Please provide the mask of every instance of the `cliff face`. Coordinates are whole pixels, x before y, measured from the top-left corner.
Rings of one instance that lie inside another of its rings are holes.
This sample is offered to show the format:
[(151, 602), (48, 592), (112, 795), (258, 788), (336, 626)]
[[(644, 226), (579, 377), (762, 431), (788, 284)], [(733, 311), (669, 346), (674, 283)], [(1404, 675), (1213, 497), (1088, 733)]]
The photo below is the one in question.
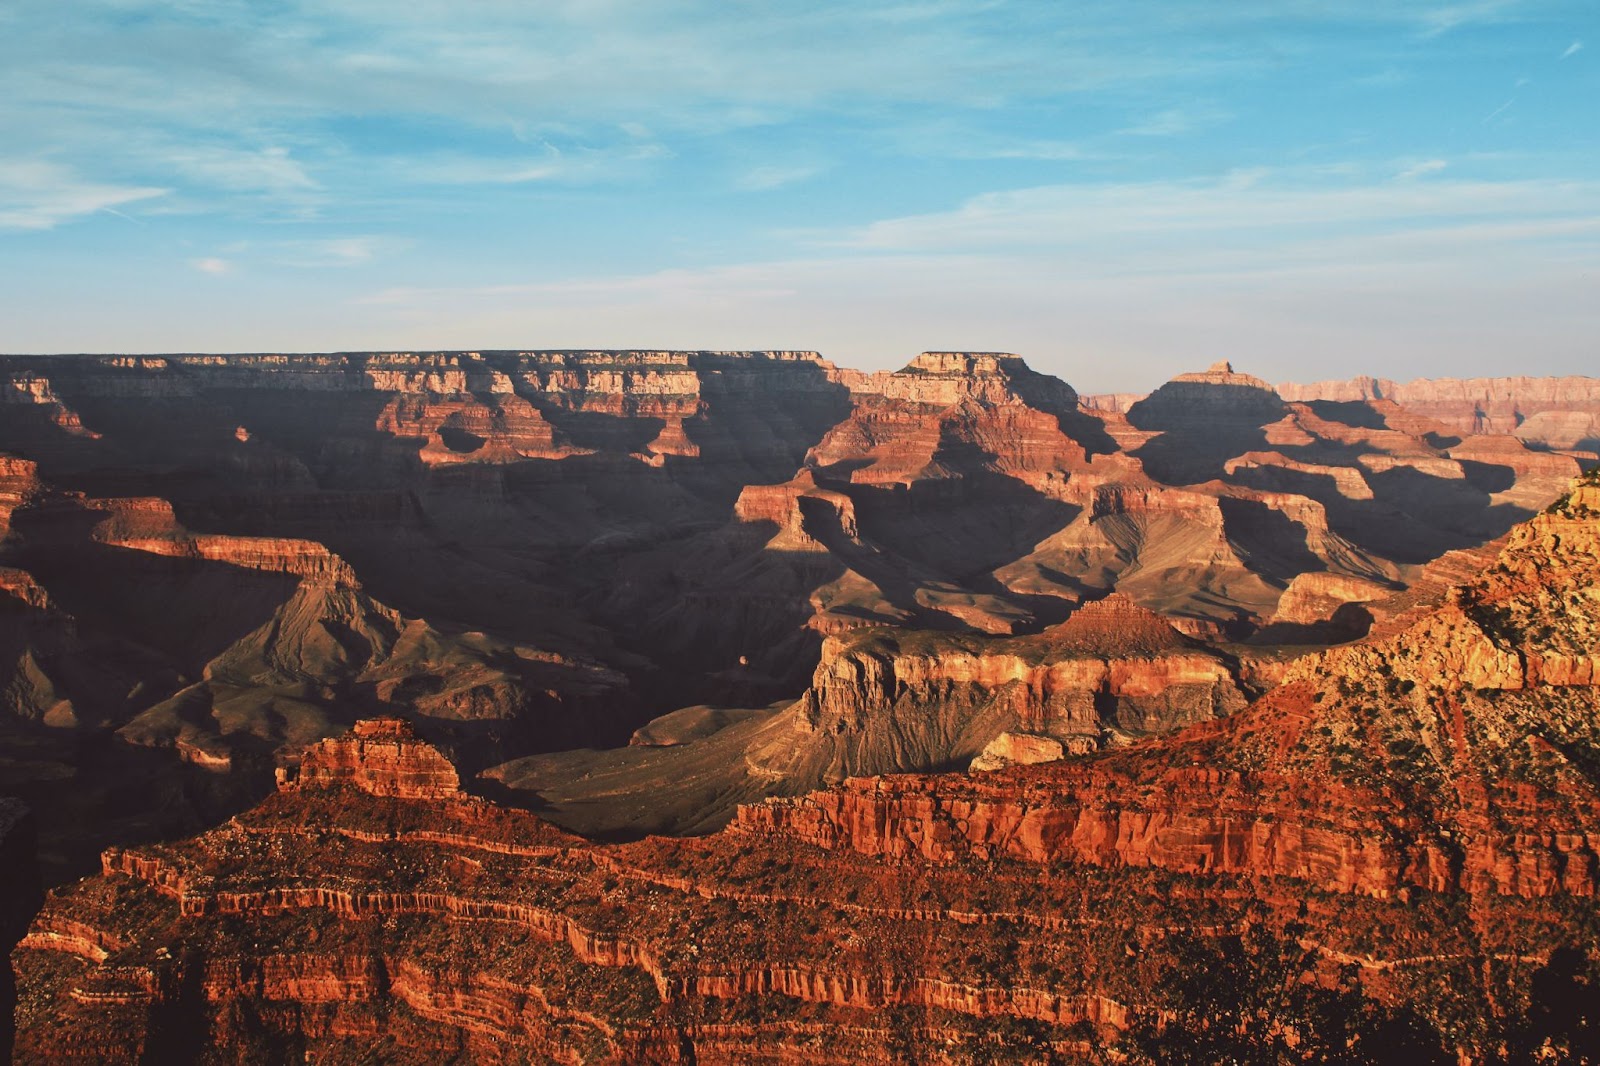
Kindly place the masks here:
[(1600, 794), (1590, 770), (1600, 739), (1592, 713), (1600, 662), (1600, 488), (1586, 480), (1548, 511), (1513, 531), (1492, 566), (1437, 608), (1392, 635), (1301, 659), (1287, 669), (1284, 684), (1242, 714), (1103, 758), (968, 779), (859, 779), (828, 793), (740, 808), (738, 827), (868, 854), (941, 860), (1006, 856), (1024, 860), (1293, 877), (1329, 889), (1386, 897), (1409, 889), (1517, 896), (1594, 895), (1600, 866)]
[(1600, 378), (1574, 377), (1512, 377), (1457, 379), (1420, 379), (1405, 383), (1369, 377), (1278, 387), (1286, 398), (1304, 401), (1364, 402), (1383, 398), (1467, 434), (1508, 434), (1542, 447), (1600, 451)]
[[(320, 738), (343, 730), (362, 712), (403, 711), (437, 724), (434, 731), (480, 765), (520, 752), (596, 738), (609, 723), (590, 721), (600, 705), (626, 710), (625, 679), (593, 660), (484, 634), (444, 631), (374, 600), (345, 560), (314, 540), (193, 532), (166, 499), (144, 496), (99, 498), (57, 489), (38, 478), (33, 464), (14, 463), (8, 514), (0, 580), (0, 734), (15, 757), (0, 776), (40, 812), (50, 880), (80, 872), (106, 842), (191, 832), (257, 799), (272, 783), (274, 769)], [(614, 741), (626, 739), (619, 723), (614, 723)]]
[[(1404, 907), (1361, 896), (1334, 898), (1216, 875), (1190, 881), (1150, 869), (1104, 877), (1090, 867), (948, 857), (885, 864), (791, 843), (751, 822), (740, 831), (694, 840), (589, 846), (536, 820), (442, 788), (415, 788), (415, 768), (439, 757), (386, 722), (320, 748), (319, 767), (232, 823), (185, 844), (107, 851), (102, 874), (54, 895), (15, 955), (23, 979), (19, 1061), (103, 1063), (381, 1054), (386, 1062), (421, 1063), (451, 1056), (586, 1063), (983, 1061), (998, 1039), (1015, 1056), (1074, 1055), (1113, 1045), (1135, 1010), (1148, 1009), (1171, 929), (1206, 929), (1225, 937), (1247, 911), (1276, 924), (1309, 904), (1318, 922), (1314, 955), (1333, 967), (1358, 958), (1381, 997), (1387, 970), (1411, 965), (1393, 950), (1433, 954), (1421, 986), (1446, 1012), (1479, 1002), (1469, 943), (1494, 951), (1511, 946), (1495, 922), (1464, 930), (1450, 908), (1421, 898)], [(1520, 954), (1544, 951), (1547, 929), (1515, 943)], [(1395, 934), (1373, 946), (1370, 929)]]
[[(1600, 616), (1600, 482), (1591, 479), (1507, 537), (1492, 566), (1390, 632), (1289, 663), (1285, 682), (1237, 713), (1106, 753), (1022, 765), (1065, 745), (1037, 731), (1004, 734), (991, 772), (856, 778), (809, 796), (744, 805), (728, 830), (700, 838), (588, 844), (531, 815), (463, 794), (451, 763), (400, 721), (380, 718), (313, 747), (265, 803), (186, 843), (107, 849), (100, 875), (53, 894), (15, 954), (21, 989), (19, 1060), (120, 1062), (379, 1055), (396, 1063), (525, 1057), (554, 1062), (869, 1063), (990, 1061), (997, 1045), (1016, 1061), (1088, 1061), (1128, 1052), (1126, 1030), (1187, 1006), (1166, 977), (1191, 965), (1194, 941), (1239, 946), (1275, 936), (1291, 962), (1290, 984), (1359, 998), (1358, 1013), (1410, 1010), (1416, 1046), (1475, 1061), (1495, 1047), (1502, 1014), (1526, 1003), (1534, 970), (1593, 926), (1600, 864), (1600, 726), (1593, 717)], [(845, 737), (884, 716), (834, 701), (854, 689), (870, 699), (1023, 683), (1047, 700), (1085, 669), (1109, 685), (1119, 663), (1158, 664), (1193, 654), (1193, 640), (1123, 600), (1098, 603), (1040, 638), (1012, 638), (1006, 655), (970, 657), (955, 649), (835, 668), (848, 687), (818, 685), (810, 706), (819, 731)], [(1124, 697), (1158, 687), (1142, 667), (1125, 675)], [(1271, 970), (1270, 995), (1283, 994), (1285, 975)]]
[(869, 766), (905, 771), (973, 757), (998, 733), (1010, 729), (1053, 736), (1073, 751), (1088, 751), (1135, 735), (1163, 732), (1233, 712), (1247, 701), (1228, 662), (1125, 598), (1115, 595), (1088, 605), (1038, 636), (974, 643), (925, 633), (912, 640), (881, 630), (827, 642), (815, 678), (798, 707), (807, 729), (831, 745), (854, 744), (869, 748), (887, 743), (908, 745), (909, 750), (888, 761), (860, 753), (839, 755), (833, 772), (848, 774)]
[[(448, 748), (468, 772), (510, 766), (498, 780), (527, 780), (524, 760), (581, 747), (617, 748), (653, 717), (690, 705), (752, 710), (804, 698), (804, 709), (764, 724), (672, 759), (709, 767), (728, 754), (733, 775), (682, 787), (702, 829), (741, 801), (852, 774), (965, 765), (1002, 732), (1045, 736), (1076, 750), (1198, 720), (1236, 707), (1254, 662), (1286, 657), (1261, 645), (1353, 638), (1433, 559), (1489, 541), (1551, 500), (1578, 464), (1507, 437), (1467, 437), (1385, 400), (1297, 403), (1227, 366), (1185, 376), (1138, 404), (1087, 410), (1071, 387), (1004, 353), (926, 352), (895, 373), (860, 374), (803, 352), (502, 351), (0, 359), (0, 732), (23, 757), (0, 775), (40, 809), (53, 879), (79, 869), (105, 844), (192, 831), (252, 802), (303, 749), (364, 715), (403, 714)], [(1116, 592), (1204, 644), (1246, 639), (1262, 650), (1216, 654), (1197, 644), (1142, 659), (1072, 651), (1052, 628)], [(829, 677), (833, 668), (882, 681), (882, 690), (852, 697)]]

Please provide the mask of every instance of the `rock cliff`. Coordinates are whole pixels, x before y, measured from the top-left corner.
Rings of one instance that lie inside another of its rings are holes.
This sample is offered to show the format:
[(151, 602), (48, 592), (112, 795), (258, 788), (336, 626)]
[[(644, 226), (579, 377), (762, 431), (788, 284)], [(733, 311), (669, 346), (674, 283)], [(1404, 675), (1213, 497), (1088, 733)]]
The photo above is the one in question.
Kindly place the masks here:
[(1306, 401), (1364, 402), (1385, 399), (1465, 433), (1514, 435), (1524, 441), (1550, 449), (1600, 450), (1600, 378), (1574, 377), (1512, 377), (1456, 379), (1419, 379), (1404, 383), (1370, 377), (1282, 386), (1278, 390), (1287, 398)]
[(937, 861), (1005, 855), (1033, 862), (1069, 861), (1297, 878), (1328, 889), (1387, 897), (1412, 890), (1513, 896), (1594, 895), (1600, 866), (1600, 791), (1591, 773), (1600, 738), (1592, 713), (1600, 659), (1600, 484), (1587, 478), (1546, 512), (1514, 530), (1488, 570), (1399, 632), (1301, 659), (1286, 670), (1283, 684), (1241, 714), (1105, 757), (970, 779), (868, 778), (848, 782), (837, 791), (741, 808), (737, 824), (745, 831), (792, 836), (818, 846)]
[[(862, 777), (803, 797), (744, 805), (728, 830), (700, 838), (587, 843), (527, 813), (463, 794), (451, 763), (400, 721), (380, 718), (313, 747), (266, 801), (188, 842), (107, 849), (99, 876), (53, 893), (15, 954), (20, 986), (19, 1062), (379, 1057), (396, 1064), (440, 1061), (883, 1063), (991, 1061), (998, 1046), (1014, 1061), (1091, 1062), (1136, 1051), (1148, 1026), (1194, 1025), (1180, 981), (1208, 943), (1227, 965), (1202, 999), (1217, 1011), (1257, 979), (1270, 997), (1298, 987), (1346, 1005), (1333, 1039), (1298, 1015), (1265, 1023), (1298, 1025), (1295, 1048), (1339, 1059), (1361, 1018), (1404, 1016), (1412, 1050), (1443, 1060), (1484, 1061), (1511, 1038), (1541, 973), (1594, 926), (1600, 858), (1600, 729), (1593, 715), (1600, 628), (1600, 479), (1590, 478), (1506, 538), (1491, 566), (1386, 632), (1289, 663), (1284, 682), (1239, 712), (1110, 752), (1067, 758), (1042, 734), (1005, 733), (991, 772)], [(1004, 661), (945, 652), (857, 679), (863, 693), (958, 685), (992, 670), (1053, 692), (1049, 671), (1106, 656), (1144, 663), (1190, 654), (1193, 640), (1123, 600), (1087, 607), (1038, 640), (1070, 641), (1080, 659), (1018, 644)], [(852, 721), (819, 693), (816, 724)]]
[[(1001, 732), (1039, 730), (1073, 748), (1176, 725), (1237, 705), (1229, 689), (1294, 653), (1269, 647), (1356, 637), (1441, 554), (1474, 550), (1552, 500), (1579, 463), (1508, 437), (1470, 437), (1383, 398), (1300, 402), (1224, 365), (1179, 379), (1141, 402), (1086, 407), (1071, 386), (1003, 353), (925, 352), (895, 372), (859, 374), (809, 353), (633, 350), (42, 357), (0, 356), (0, 731), (19, 758), (0, 777), (39, 809), (52, 880), (82, 870), (102, 845), (193, 832), (260, 796), (277, 768), (362, 715), (402, 714), (449, 749), (470, 782), (497, 766), (496, 782), (533, 781), (528, 762), (568, 748), (618, 748), (651, 720), (685, 706), (744, 712), (670, 757), (674, 767), (735, 767), (684, 780), (681, 808), (703, 829), (745, 800), (807, 788), (839, 775), (965, 765)], [(1115, 592), (1205, 645), (1166, 655), (1172, 679), (1139, 692), (1062, 650), (1085, 676), (1069, 685), (1018, 651)], [(835, 700), (825, 671), (855, 662), (891, 683), (848, 715), (756, 714), (774, 704)], [(949, 649), (972, 679), (932, 676), (919, 649)], [(656, 752), (612, 756), (640, 789)], [(854, 640), (899, 642), (907, 649), (856, 657)]]

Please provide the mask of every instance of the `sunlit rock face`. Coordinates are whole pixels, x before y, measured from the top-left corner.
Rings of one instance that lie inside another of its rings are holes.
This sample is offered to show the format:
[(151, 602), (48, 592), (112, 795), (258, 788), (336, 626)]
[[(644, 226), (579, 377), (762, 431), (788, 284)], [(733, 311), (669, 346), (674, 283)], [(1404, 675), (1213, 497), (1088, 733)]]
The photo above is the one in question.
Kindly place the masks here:
[[(1138, 402), (1085, 405), (1071, 386), (1006, 353), (926, 352), (894, 372), (860, 373), (800, 351), (528, 351), (0, 358), (0, 740), (18, 754), (0, 780), (38, 810), (46, 876), (54, 884), (95, 869), (104, 846), (193, 834), (259, 801), (310, 746), (368, 717), (402, 717), (455, 760), (465, 782), (485, 780), (585, 832), (700, 831), (726, 823), (741, 802), (802, 792), (857, 774), (965, 768), (1003, 733), (1046, 736), (1070, 751), (1099, 750), (1235, 711), (1279, 678), (1296, 654), (1394, 623), (1437, 591), (1440, 561), (1477, 552), (1556, 497), (1580, 460), (1506, 435), (1472, 435), (1381, 396), (1302, 400), (1224, 364), (1180, 378)], [(692, 743), (626, 746), (653, 721), (694, 707)], [(1105, 634), (1162, 632), (1160, 647), (1116, 648)]]
[[(1358, 1012), (1409, 1009), (1416, 1046), (1475, 1062), (1493, 1051), (1548, 959), (1594, 927), (1600, 817), (1594, 659), (1600, 651), (1600, 485), (1589, 479), (1510, 534), (1471, 579), (1389, 618), (1387, 632), (1290, 662), (1281, 683), (1238, 712), (1113, 751), (1075, 756), (1040, 732), (1004, 731), (985, 754), (1011, 765), (985, 772), (857, 777), (803, 796), (745, 804), (727, 830), (696, 838), (593, 843), (464, 791), (450, 760), (401, 721), (381, 717), (313, 746), (265, 801), (187, 842), (108, 848), (99, 873), (51, 896), (14, 955), (20, 982), (18, 1061), (111, 1062), (381, 1057), (386, 1062), (478, 1061), (872, 1063), (993, 1061), (997, 1047), (1012, 1058), (1088, 1062), (1128, 1052), (1127, 1038), (1154, 1017), (1188, 1026), (1174, 972), (1193, 980), (1194, 942), (1288, 944), (1298, 980), (1364, 1002)], [(1116, 598), (1053, 628), (1082, 655), (1151, 660), (1187, 652), (1191, 638)], [(953, 683), (1032, 668), (1016, 648), (1011, 663), (953, 660), (942, 670)]]
[(1589, 377), (1520, 377), (1420, 379), (1404, 383), (1369, 377), (1280, 386), (1279, 392), (1289, 399), (1361, 402), (1386, 399), (1422, 416), (1437, 420), (1459, 433), (1479, 435), (1511, 435), (1538, 447), (1557, 450), (1578, 449), (1594, 452), (1600, 449), (1600, 379)]
[(1595, 894), (1600, 795), (1585, 766), (1600, 737), (1592, 711), (1600, 672), (1600, 487), (1587, 478), (1545, 513), (1516, 528), (1477, 579), (1450, 590), (1443, 603), (1384, 636), (1302, 658), (1251, 709), (1148, 746), (1003, 777), (854, 780), (831, 792), (740, 809), (740, 824), (749, 829), (791, 834), (818, 846), (931, 859), (1006, 854), (1034, 862), (1071, 861), (1300, 878), (1332, 889), (1386, 897), (1404, 889), (1530, 896)]

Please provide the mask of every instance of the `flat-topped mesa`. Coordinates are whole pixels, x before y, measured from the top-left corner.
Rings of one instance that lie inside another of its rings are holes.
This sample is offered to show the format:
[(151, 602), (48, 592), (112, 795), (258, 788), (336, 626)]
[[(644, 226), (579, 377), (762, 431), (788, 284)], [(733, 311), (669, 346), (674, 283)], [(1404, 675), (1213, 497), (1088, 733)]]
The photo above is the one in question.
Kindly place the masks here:
[(998, 639), (871, 629), (828, 637), (811, 683), (796, 709), (811, 750), (831, 753), (834, 771), (842, 774), (929, 769), (954, 757), (972, 758), (1003, 731), (1053, 736), (1071, 751), (1089, 751), (1124, 736), (1163, 732), (1242, 709), (1247, 700), (1227, 661), (1184, 638), (1163, 620), (1117, 595), (1080, 610), (1068, 621), (1036, 635)]
[[(1205, 371), (1180, 374), (1153, 392), (1142, 403), (1152, 403), (1163, 397), (1182, 397), (1187, 402), (1199, 402), (1208, 407), (1226, 409), (1248, 407), (1252, 413), (1256, 410), (1281, 410), (1284, 401), (1269, 382), (1252, 375), (1235, 371), (1230, 362), (1223, 360), (1213, 364)], [(1130, 413), (1140, 405), (1130, 405)]]
[(751, 367), (816, 368), (809, 374), (822, 380), (839, 372), (813, 351), (510, 350), (506, 351), (185, 354), (151, 357), (101, 355), (0, 357), (1, 402), (41, 405), (59, 401), (51, 383), (70, 380), (74, 394), (93, 396), (189, 397), (204, 389), (256, 387), (318, 391), (365, 391), (443, 395), (512, 393), (520, 384), (541, 391), (694, 395), (697, 376)]
[(735, 517), (743, 523), (771, 523), (778, 529), (767, 547), (773, 550), (824, 552), (828, 550), (824, 540), (832, 541), (839, 537), (853, 541), (859, 535), (854, 501), (848, 495), (819, 486), (814, 471), (808, 468), (802, 470), (788, 482), (774, 485), (748, 485), (741, 491), (734, 508)]
[(988, 404), (1023, 403), (1062, 413), (1077, 409), (1077, 392), (1063, 380), (1031, 370), (1021, 357), (1007, 353), (959, 352), (923, 352), (902, 369), (891, 374), (875, 374), (861, 379), (853, 390), (890, 399), (944, 408), (969, 400)]
[(375, 796), (419, 800), (451, 800), (464, 798), (455, 766), (436, 748), (417, 737), (411, 726), (402, 719), (382, 717), (358, 721), (348, 734), (320, 741), (305, 751), (297, 771), (279, 770), (280, 788), (285, 791), (334, 788), (346, 785)]
[(105, 515), (92, 532), (97, 543), (163, 556), (218, 562), (255, 570), (280, 572), (322, 585), (356, 585), (356, 575), (346, 562), (322, 544), (307, 539), (240, 536), (191, 532), (178, 523), (171, 502), (153, 496), (86, 500), (88, 509)]
[(1289, 408), (1269, 384), (1250, 375), (1236, 373), (1224, 361), (1203, 372), (1180, 375), (1128, 409), (1126, 419), (1136, 429), (1157, 434), (1135, 451), (1152, 477), (1174, 484), (1194, 484), (1222, 477), (1225, 461), (1248, 452), (1260, 450), (1267, 444), (1266, 427), (1282, 419)]

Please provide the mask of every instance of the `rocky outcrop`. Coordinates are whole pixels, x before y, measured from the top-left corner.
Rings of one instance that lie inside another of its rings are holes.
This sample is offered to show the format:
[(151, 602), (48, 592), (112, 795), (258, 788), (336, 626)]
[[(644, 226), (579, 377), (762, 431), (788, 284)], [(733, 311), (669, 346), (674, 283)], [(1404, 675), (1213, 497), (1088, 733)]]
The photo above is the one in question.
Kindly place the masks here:
[(1373, 614), (1365, 605), (1388, 598), (1395, 591), (1392, 585), (1358, 577), (1322, 572), (1307, 572), (1295, 576), (1283, 594), (1268, 625), (1254, 638), (1263, 643), (1334, 643), (1360, 638), (1371, 629)]
[(1517, 528), (1490, 569), (1403, 631), (1296, 661), (1285, 672), (1283, 685), (1243, 713), (1125, 753), (981, 780), (857, 779), (832, 792), (741, 808), (736, 825), (745, 832), (769, 833), (876, 856), (944, 861), (1005, 856), (1042, 864), (1062, 861), (1297, 878), (1336, 891), (1385, 897), (1406, 891), (1593, 896), (1600, 887), (1600, 794), (1586, 768), (1600, 741), (1590, 709), (1600, 671), (1600, 598), (1592, 593), (1600, 568), (1600, 486), (1584, 480), (1548, 512)]
[(279, 776), (287, 788), (319, 788), (334, 783), (346, 784), (371, 795), (404, 799), (439, 800), (461, 798), (460, 781), (454, 766), (435, 748), (419, 740), (410, 726), (401, 719), (382, 718), (359, 721), (348, 736), (324, 740), (305, 751), (297, 770)]
[(1066, 747), (1057, 739), (1031, 734), (1023, 734), (1004, 732), (990, 742), (970, 765), (969, 769), (974, 772), (1000, 769), (1014, 765), (1030, 765), (1058, 760), (1066, 754)]
[(971, 761), (1002, 732), (1019, 731), (1052, 737), (1074, 750), (1091, 750), (1131, 735), (1165, 731), (1225, 714), (1244, 706), (1245, 697), (1227, 661), (1184, 636), (1155, 615), (1116, 595), (1083, 607), (1068, 620), (1036, 636), (981, 642), (924, 633), (915, 639), (884, 630), (829, 638), (813, 681), (796, 710), (811, 737), (805, 762), (827, 755), (828, 775), (930, 769), (948, 760)]
[[(1335, 968), (1356, 961), (1379, 997), (1427, 993), (1446, 1011), (1484, 1009), (1471, 975), (1483, 952), (1545, 953), (1552, 933), (1478, 920), (1467, 930), (1453, 909), (1355, 895), (1336, 903), (1222, 873), (1234, 856), (1271, 850), (1272, 841), (1162, 837), (1164, 847), (1210, 872), (1187, 880), (1150, 868), (1109, 877), (1086, 865), (1037, 866), (1028, 849), (1056, 838), (1050, 818), (1026, 815), (991, 858), (971, 863), (936, 842), (920, 842), (894, 863), (860, 861), (835, 846), (797, 846), (799, 805), (753, 807), (735, 831), (701, 839), (592, 846), (552, 830), (533, 816), (433, 788), (401, 794), (369, 784), (392, 778), (395, 741), (423, 764), (435, 761), (392, 723), (375, 723), (325, 749), (318, 780), (290, 783), (259, 807), (188, 843), (107, 851), (102, 874), (53, 896), (15, 956), (25, 982), (19, 1052), (24, 1061), (102, 1061), (379, 1054), (390, 1063), (421, 1063), (452, 1055), (493, 1060), (510, 1047), (546, 1062), (983, 1062), (998, 1047), (1106, 1051), (1137, 1013), (1163, 1006), (1155, 981), (1178, 931), (1225, 938), (1250, 922), (1274, 927), (1310, 914), (1309, 954)], [(852, 784), (843, 794), (898, 793), (903, 812), (859, 825), (857, 841), (910, 839), (920, 818), (911, 793), (882, 781)], [(1382, 859), (1335, 836), (1306, 835), (1326, 864), (1357, 876)], [(956, 806), (967, 833), (1001, 829), (1000, 807)], [(982, 776), (1013, 794), (1034, 766)], [(1200, 793), (1222, 779), (1200, 769), (1189, 775)], [(1407, 971), (1409, 984), (1384, 985), (1389, 971)], [(1365, 935), (1378, 927), (1391, 935), (1377, 947)]]

